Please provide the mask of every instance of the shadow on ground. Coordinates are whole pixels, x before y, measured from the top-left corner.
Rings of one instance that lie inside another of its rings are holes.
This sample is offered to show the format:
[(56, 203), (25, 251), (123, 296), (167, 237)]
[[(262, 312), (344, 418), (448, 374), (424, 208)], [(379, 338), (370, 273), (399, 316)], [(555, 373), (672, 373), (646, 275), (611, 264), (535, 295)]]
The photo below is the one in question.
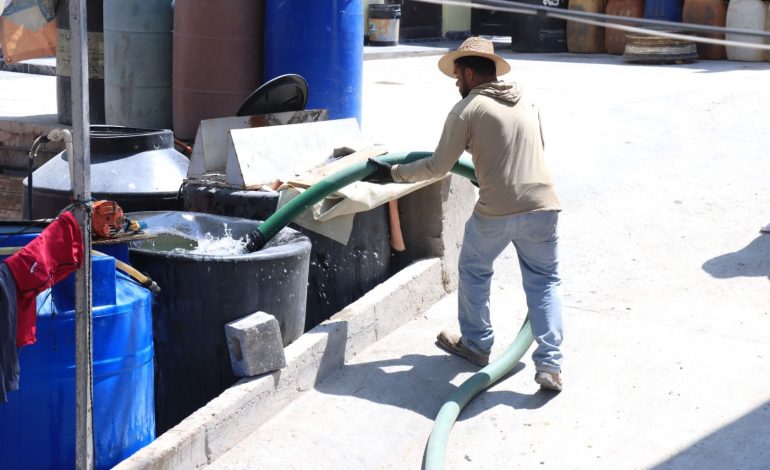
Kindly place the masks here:
[(768, 277), (770, 280), (770, 234), (765, 234), (759, 236), (748, 245), (738, 251), (718, 256), (709, 260), (703, 264), (703, 269), (713, 277), (719, 279), (724, 279), (738, 277)]
[(770, 428), (767, 424), (770, 420), (770, 400), (737, 420), (723, 427), (701, 439), (672, 457), (652, 468), (656, 470), (725, 469), (758, 470), (770, 469)]
[[(430, 419), (434, 419), (441, 406), (458, 387), (449, 382), (460, 373), (474, 372), (479, 369), (460, 359), (444, 355), (429, 355), (409, 354), (399, 358), (344, 366), (338, 373), (346, 375), (345, 380), (336, 375), (335, 380), (323, 381), (315, 386), (316, 390), (326, 394), (351, 396), (416, 412)], [(523, 394), (510, 391), (485, 391), (473, 400), (460, 416), (459, 420), (469, 419), (496, 406), (507, 406), (517, 409), (536, 409), (542, 407), (558, 394), (541, 391), (533, 394)], [(500, 381), (503, 381), (525, 369), (524, 364), (520, 363)]]

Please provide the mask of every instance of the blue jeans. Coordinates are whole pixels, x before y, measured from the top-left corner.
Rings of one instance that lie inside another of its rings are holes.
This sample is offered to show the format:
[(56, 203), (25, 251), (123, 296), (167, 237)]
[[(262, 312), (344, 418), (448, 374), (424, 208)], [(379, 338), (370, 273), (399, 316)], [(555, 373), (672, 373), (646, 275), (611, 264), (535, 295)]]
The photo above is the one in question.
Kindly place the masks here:
[(493, 263), (509, 243), (513, 243), (518, 256), (528, 309), (528, 315), (537, 347), (532, 356), (537, 371), (560, 372), (562, 361), (560, 347), (563, 335), (562, 330), (560, 279), (558, 272), (558, 211), (545, 211), (500, 217), (490, 217), (475, 212), (465, 225), (464, 238), (459, 259), (458, 317), (463, 342), (472, 348), (484, 352), (490, 352), (495, 336), (490, 321), (490, 289), (493, 272)]

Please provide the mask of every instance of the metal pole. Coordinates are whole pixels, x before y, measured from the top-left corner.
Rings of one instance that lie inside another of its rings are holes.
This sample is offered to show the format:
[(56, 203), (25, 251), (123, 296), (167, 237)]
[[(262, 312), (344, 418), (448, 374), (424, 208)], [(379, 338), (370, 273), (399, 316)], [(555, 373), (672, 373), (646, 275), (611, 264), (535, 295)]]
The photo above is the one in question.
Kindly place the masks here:
[(93, 392), (92, 377), (92, 339), (91, 335), (92, 319), (91, 273), (90, 172), (88, 63), (88, 44), (86, 0), (69, 0), (69, 11), (71, 38), (71, 81), (73, 154), (69, 155), (72, 172), (72, 187), (74, 204), (73, 213), (79, 225), (83, 237), (84, 253), (82, 266), (76, 273), (76, 434), (76, 468), (80, 470), (92, 470), (94, 461), (92, 405)]

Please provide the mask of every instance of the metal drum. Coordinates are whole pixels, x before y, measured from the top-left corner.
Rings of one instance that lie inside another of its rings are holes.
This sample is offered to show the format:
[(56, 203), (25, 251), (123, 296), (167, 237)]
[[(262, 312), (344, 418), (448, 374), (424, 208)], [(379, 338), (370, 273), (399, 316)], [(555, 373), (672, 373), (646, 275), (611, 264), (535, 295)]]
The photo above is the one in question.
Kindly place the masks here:
[(201, 120), (235, 115), (243, 100), (262, 83), (262, 59), (264, 0), (187, 0), (176, 3), (174, 13), (173, 50), (173, 129), (178, 138), (189, 141), (193, 140)]
[[(514, 52), (529, 53), (555, 53), (567, 51), (566, 32), (566, 21), (562, 19), (550, 18), (539, 15), (511, 14), (512, 19), (511, 40), (511, 45)], [(567, 9), (567, 0), (549, 0), (546, 5), (556, 8)], [(524, 3), (542, 6), (547, 3), (542, 0), (523, 0)]]
[(172, 46), (173, 10), (170, 0), (104, 0), (104, 65), (105, 107), (106, 120), (109, 124), (116, 125), (158, 129), (172, 129)]

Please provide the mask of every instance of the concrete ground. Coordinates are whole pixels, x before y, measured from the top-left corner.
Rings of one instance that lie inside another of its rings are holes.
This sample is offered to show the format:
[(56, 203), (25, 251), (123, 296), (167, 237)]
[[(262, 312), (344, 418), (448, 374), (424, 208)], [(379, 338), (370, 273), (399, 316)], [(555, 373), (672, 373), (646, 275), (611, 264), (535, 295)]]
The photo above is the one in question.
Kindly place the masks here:
[[(671, 66), (635, 66), (609, 55), (524, 55), (501, 51), (514, 67), (509, 77), (540, 96), (546, 129), (547, 153), (563, 205), (560, 224), (565, 325), (564, 391), (559, 394), (537, 391), (529, 356), (507, 378), (471, 402), (452, 431), (446, 455), (447, 468), (660, 469), (767, 469), (770, 465), (770, 299), (770, 235), (760, 235), (759, 227), (770, 222), (770, 176), (769, 64), (720, 61)], [(214, 468), (419, 469), (434, 415), (452, 392), (475, 368), (438, 350), (432, 343), (439, 329), (456, 326), (455, 296), (450, 294), (420, 318), (399, 328), (295, 401), (216, 462)], [(364, 133), (394, 149), (432, 150), (440, 133), (444, 117), (458, 97), (453, 81), (437, 72), (435, 56), (365, 62)], [(515, 254), (509, 250), (497, 263), (492, 299), (493, 321), (498, 333), (494, 355), (508, 346), (526, 313)]]

